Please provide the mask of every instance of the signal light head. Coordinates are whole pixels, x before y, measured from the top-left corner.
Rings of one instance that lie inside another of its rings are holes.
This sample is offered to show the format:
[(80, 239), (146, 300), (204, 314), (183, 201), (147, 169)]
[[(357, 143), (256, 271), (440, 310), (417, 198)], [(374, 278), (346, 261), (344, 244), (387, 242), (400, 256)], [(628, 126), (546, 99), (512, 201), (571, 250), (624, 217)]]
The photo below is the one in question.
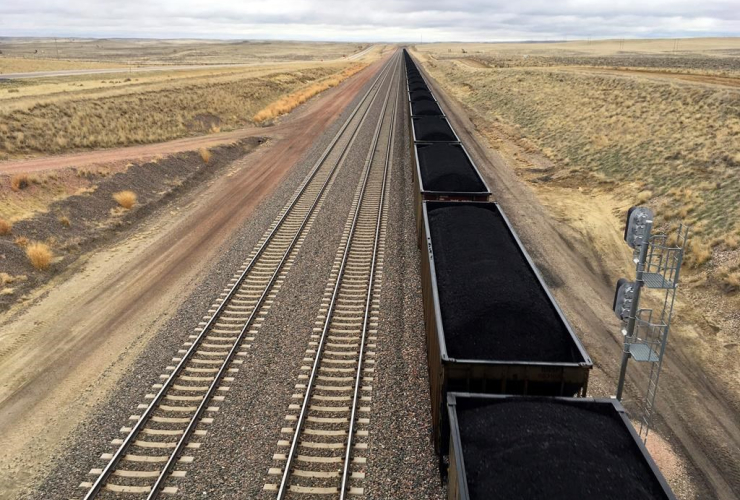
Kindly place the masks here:
[(628, 319), (634, 296), (635, 282), (631, 282), (624, 278), (620, 278), (617, 283), (613, 305), (613, 309), (618, 319), (624, 320)]
[(631, 207), (628, 212), (627, 217), (627, 222), (624, 235), (624, 239), (629, 246), (634, 249), (642, 245), (645, 241), (647, 233), (646, 226), (648, 222), (652, 222), (653, 218), (653, 211), (647, 207)]

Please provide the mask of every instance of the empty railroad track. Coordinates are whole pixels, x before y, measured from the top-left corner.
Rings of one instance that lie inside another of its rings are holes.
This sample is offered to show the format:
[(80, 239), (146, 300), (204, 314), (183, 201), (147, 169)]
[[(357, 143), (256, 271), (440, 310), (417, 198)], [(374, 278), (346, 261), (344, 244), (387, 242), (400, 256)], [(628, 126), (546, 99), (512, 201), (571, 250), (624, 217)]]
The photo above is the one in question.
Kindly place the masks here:
[(291, 199), (281, 211), (200, 324), (160, 377), (161, 382), (153, 386), (154, 392), (146, 396), (147, 402), (139, 405), (140, 414), (130, 416), (130, 424), (120, 429), (125, 438), (113, 440), (115, 451), (101, 455), (101, 468), (89, 471), (95, 480), (83, 482), (80, 486), (87, 489), (85, 500), (96, 498), (154, 498), (163, 493), (177, 493), (177, 478), (185, 477), (185, 472), (178, 469), (178, 464), (193, 462), (197, 459), (196, 452), (219, 411), (219, 402), (223, 401), (252, 343), (257, 337), (260, 327), (289, 271), (300, 248), (355, 140), (361, 127), (369, 120), (376, 102), (383, 102), (384, 110), (396, 78), (400, 58), (397, 54), (386, 63)]
[(286, 438), (279, 441), (273, 467), (269, 469), (264, 491), (275, 492), (278, 499), (318, 496), (343, 500), (349, 495), (363, 495), (369, 417), (372, 401), (372, 392), (387, 214), (386, 189), (391, 168), (401, 80), (394, 74), (391, 92), (385, 97), (381, 119), (377, 124), (361, 181), (356, 192), (304, 360), (297, 377), (296, 389), (282, 433)]

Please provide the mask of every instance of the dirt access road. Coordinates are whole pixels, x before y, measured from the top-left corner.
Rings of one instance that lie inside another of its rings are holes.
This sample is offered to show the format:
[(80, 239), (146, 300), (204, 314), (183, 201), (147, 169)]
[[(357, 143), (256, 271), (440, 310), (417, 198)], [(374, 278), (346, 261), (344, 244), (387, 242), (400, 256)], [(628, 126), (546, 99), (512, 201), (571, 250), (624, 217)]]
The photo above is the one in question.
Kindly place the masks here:
[[(445, 94), (427, 74), (428, 79), (445, 112), (489, 183), (495, 200), (499, 202), (542, 272), (567, 316), (578, 332), (595, 364), (589, 387), (590, 395), (602, 397), (615, 394), (622, 340), (617, 322), (611, 310), (614, 285), (608, 274), (604, 259), (625, 258), (607, 254), (565, 223), (556, 220), (529, 186), (516, 175), (514, 156), (523, 152), (514, 144), (506, 144), (512, 155), (489, 147), (487, 138), (477, 130), (475, 112)], [(687, 462), (697, 498), (731, 500), (740, 499), (740, 423), (737, 416), (740, 403), (708, 377), (688, 350), (679, 343), (669, 344), (658, 393), (658, 431)], [(628, 378), (628, 397), (634, 397), (636, 384), (646, 380), (637, 363), (631, 363)], [(624, 250), (620, 228), (615, 225), (613, 247)], [(504, 144), (508, 139), (502, 134), (495, 139)], [(584, 207), (585, 214), (599, 207)], [(605, 213), (604, 217), (611, 219), (611, 213)]]
[(176, 213), (161, 214), (143, 225), (133, 238), (95, 252), (89, 259), (49, 284), (26, 309), (9, 311), (0, 326), (0, 498), (12, 498), (40, 473), (63, 441), (88, 412), (111, 389), (149, 339), (197, 285), (208, 262), (213, 262), (221, 248), (250, 215), (261, 200), (271, 193), (320, 134), (335, 120), (386, 60), (386, 56), (337, 87), (326, 92), (285, 119), (285, 123), (275, 130), (263, 128), (260, 135), (272, 137), (267, 144), (243, 159), (244, 164), (180, 201)]

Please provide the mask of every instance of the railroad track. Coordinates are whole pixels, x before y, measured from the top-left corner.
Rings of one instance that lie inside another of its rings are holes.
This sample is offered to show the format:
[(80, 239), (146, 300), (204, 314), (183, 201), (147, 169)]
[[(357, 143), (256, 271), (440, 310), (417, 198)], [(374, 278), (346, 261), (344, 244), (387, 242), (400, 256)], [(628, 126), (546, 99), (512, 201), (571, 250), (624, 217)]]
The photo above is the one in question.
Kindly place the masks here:
[(162, 382), (153, 386), (156, 392), (146, 396), (148, 403), (139, 405), (142, 414), (130, 416), (133, 426), (120, 429), (127, 437), (111, 442), (118, 447), (114, 453), (106, 453), (100, 457), (108, 463), (102, 468), (89, 471), (97, 477), (93, 482), (83, 482), (80, 486), (88, 489), (85, 500), (122, 494), (127, 498), (138, 497), (152, 499), (163, 493), (177, 493), (172, 478), (184, 477), (185, 472), (177, 469), (178, 464), (193, 462), (193, 454), (219, 410), (218, 403), (223, 401), (239, 368), (295, 258), (298, 251), (326, 196), (328, 190), (369, 113), (400, 59), (396, 56), (387, 62), (294, 195), (265, 233), (202, 322), (160, 377)]
[(361, 182), (354, 199), (330, 276), (296, 387), (300, 392), (293, 395), (296, 403), (290, 405), (286, 421), (293, 425), (280, 431), (290, 438), (278, 441), (278, 451), (273, 457), (275, 466), (268, 471), (268, 476), (279, 481), (265, 483), (264, 490), (277, 492), (277, 498), (319, 495), (323, 497), (345, 499), (347, 495), (363, 495), (364, 469), (374, 369), (387, 212), (385, 192), (390, 170), (400, 85), (394, 76), (394, 93), (390, 89), (383, 105), (382, 119), (377, 125)]

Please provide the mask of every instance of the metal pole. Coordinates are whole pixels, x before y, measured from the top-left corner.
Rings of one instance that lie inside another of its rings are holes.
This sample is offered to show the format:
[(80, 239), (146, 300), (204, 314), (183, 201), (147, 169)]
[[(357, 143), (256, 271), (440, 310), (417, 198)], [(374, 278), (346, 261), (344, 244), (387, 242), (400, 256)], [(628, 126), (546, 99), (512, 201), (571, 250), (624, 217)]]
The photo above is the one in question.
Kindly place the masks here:
[(626, 374), (627, 366), (630, 356), (629, 345), (629, 341), (634, 335), (637, 313), (639, 309), (639, 302), (641, 289), (644, 285), (643, 276), (644, 268), (650, 243), (650, 238), (652, 227), (652, 221), (646, 221), (645, 234), (640, 249), (639, 259), (637, 265), (635, 287), (632, 303), (630, 309), (629, 317), (623, 347), (623, 351), (618, 384), (616, 398), (621, 402), (623, 392)]

